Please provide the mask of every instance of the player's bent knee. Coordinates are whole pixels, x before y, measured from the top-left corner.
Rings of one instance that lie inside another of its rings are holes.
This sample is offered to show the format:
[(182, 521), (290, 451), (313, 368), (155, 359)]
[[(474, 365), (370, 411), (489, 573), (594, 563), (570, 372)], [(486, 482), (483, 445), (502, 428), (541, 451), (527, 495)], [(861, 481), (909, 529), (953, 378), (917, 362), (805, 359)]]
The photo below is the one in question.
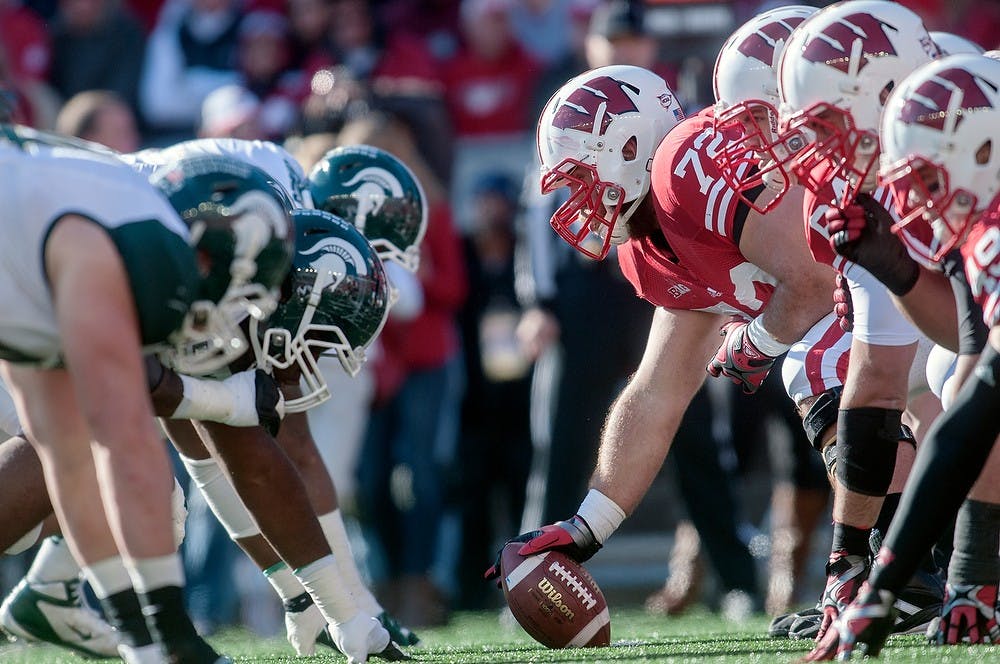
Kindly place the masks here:
[(840, 399), (842, 387), (834, 387), (823, 392), (813, 399), (807, 411), (803, 416), (803, 427), (810, 443), (818, 451), (822, 452), (823, 448), (829, 445), (836, 430), (836, 425), (838, 418)]
[(840, 410), (838, 422), (836, 477), (849, 491), (870, 496), (884, 496), (889, 488), (894, 471), (898, 445), (903, 434), (901, 421), (902, 411), (882, 408), (852, 408)]

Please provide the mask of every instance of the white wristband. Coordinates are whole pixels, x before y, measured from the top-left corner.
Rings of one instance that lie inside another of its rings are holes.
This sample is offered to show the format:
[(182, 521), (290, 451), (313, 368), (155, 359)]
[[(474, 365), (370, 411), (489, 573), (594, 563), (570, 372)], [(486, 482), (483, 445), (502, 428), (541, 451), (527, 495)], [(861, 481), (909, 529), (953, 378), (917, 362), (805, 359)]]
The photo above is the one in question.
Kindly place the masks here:
[(590, 490), (577, 511), (577, 515), (583, 519), (590, 528), (595, 538), (599, 544), (603, 545), (605, 541), (621, 524), (626, 516), (624, 511), (611, 499), (596, 489)]
[(170, 419), (186, 419), (212, 421), (239, 427), (259, 425), (259, 419), (256, 407), (256, 377), (253, 369), (232, 375), (223, 381), (180, 375), (184, 390), (183, 399)]
[(777, 357), (791, 348), (791, 344), (786, 344), (775, 339), (764, 327), (759, 316), (751, 321), (747, 328), (747, 336), (757, 349), (771, 357)]

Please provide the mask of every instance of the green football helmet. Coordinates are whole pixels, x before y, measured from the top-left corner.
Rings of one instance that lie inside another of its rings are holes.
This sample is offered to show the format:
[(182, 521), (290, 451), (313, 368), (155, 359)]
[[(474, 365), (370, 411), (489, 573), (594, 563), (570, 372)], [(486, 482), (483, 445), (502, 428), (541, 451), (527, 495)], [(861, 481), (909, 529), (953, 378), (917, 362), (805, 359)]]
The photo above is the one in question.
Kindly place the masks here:
[(352, 224), (372, 243), (382, 260), (393, 260), (412, 272), (419, 267), (419, 246), (426, 230), (428, 215), (426, 198), (420, 184), (409, 169), (396, 157), (378, 148), (363, 145), (337, 148), (327, 153), (317, 164), (309, 175), (309, 189), (315, 207), (338, 216)]
[(218, 370), (242, 355), (250, 346), (239, 325), (248, 317), (255, 320), (265, 319), (276, 309), (280, 287), (289, 269), (294, 249), (293, 226), (285, 198), (262, 170), (244, 162), (211, 155), (199, 155), (180, 159), (157, 169), (150, 177), (150, 182), (161, 190), (189, 228), (191, 239), (203, 267), (197, 300), (192, 306), (171, 350), (166, 353), (166, 358), (179, 372), (200, 375)]
[(293, 212), (296, 250), (292, 268), (282, 286), (280, 303), (265, 328), (255, 319), (250, 321), (251, 339), (259, 368), (269, 371), (273, 367), (283, 369), (296, 366), (302, 373), (303, 397), (285, 401), (286, 412), (301, 412), (330, 398), (329, 389), (317, 365), (317, 358), (326, 353), (334, 353), (350, 376), (357, 375), (365, 358), (365, 350), (382, 329), (390, 307), (389, 284), (381, 261), (375, 249), (356, 228), (332, 214), (319, 210), (298, 209)]

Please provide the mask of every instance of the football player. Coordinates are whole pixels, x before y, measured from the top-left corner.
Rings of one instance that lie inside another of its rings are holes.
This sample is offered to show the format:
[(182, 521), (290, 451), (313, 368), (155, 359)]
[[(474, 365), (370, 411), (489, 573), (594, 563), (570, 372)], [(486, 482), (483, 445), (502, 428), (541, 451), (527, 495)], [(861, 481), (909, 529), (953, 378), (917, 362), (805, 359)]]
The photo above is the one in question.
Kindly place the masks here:
[[(282, 326), (272, 326), (267, 337), (272, 347), (261, 354), (259, 334), (251, 331), (258, 367), (289, 370), (278, 373), (288, 382), (282, 385), (284, 412), (299, 413), (331, 398), (317, 360), (324, 351), (334, 353), (351, 376), (356, 374), (364, 357), (364, 349), (377, 334), (389, 304), (371, 293), (371, 298), (348, 305), (344, 302), (346, 283), (340, 284), (323, 297), (323, 325), (301, 318), (307, 309), (282, 307)], [(174, 421), (167, 425), (175, 441), (183, 447), (181, 458), (193, 479), (206, 495), (208, 502), (231, 536), (261, 568), (285, 604), (287, 637), (299, 654), (313, 654), (317, 637), (322, 637), (327, 621), (256, 527), (261, 518), (256, 510), (274, 510), (275, 504), (269, 499), (273, 484), (242, 486), (239, 499), (227, 481), (220, 481), (225, 475), (200, 439), (223, 436), (234, 438), (230, 454), (239, 454), (244, 464), (252, 461), (233, 433), (215, 430), (211, 437), (202, 426), (197, 434), (189, 425)], [(348, 540), (334, 487), (304, 418), (286, 416), (285, 426), (276, 439), (298, 471), (345, 585), (365, 613), (378, 619), (398, 644), (413, 645), (418, 637), (396, 621), (382, 607), (361, 580)], [(179, 155), (216, 155), (261, 167), (290, 197), (290, 205), (297, 209), (312, 207), (311, 184), (296, 161), (282, 148), (270, 142), (229, 139), (202, 139), (178, 144), (165, 150), (148, 150), (124, 157), (144, 171)], [(406, 243), (397, 235), (389, 236), (405, 249), (419, 240), (426, 225), (423, 198), (415, 179), (393, 156), (383, 153), (375, 166), (396, 171), (394, 178), (377, 175), (375, 182), (391, 181), (404, 192), (398, 197), (374, 197), (370, 183), (364, 194), (379, 204), (367, 211), (376, 237), (412, 220), (414, 211), (398, 207), (405, 200), (417, 214)], [(316, 221), (314, 246), (327, 234), (329, 243), (342, 240), (358, 244), (353, 256), (367, 256), (363, 239), (336, 224), (322, 224), (316, 217), (296, 212), (302, 222)], [(372, 321), (347, 329), (347, 319), (333, 312), (341, 306), (360, 306)], [(324, 192), (342, 182), (365, 179), (339, 169), (324, 180)], [(243, 504), (247, 490), (260, 494), (251, 517), (247, 515)], [(287, 354), (283, 351), (270, 358), (267, 351), (275, 351), (277, 342), (289, 343)], [(303, 266), (291, 274), (309, 274), (309, 260), (297, 255)], [(263, 463), (254, 474), (241, 473), (245, 477), (258, 477), (274, 464)], [(342, 186), (337, 199), (357, 202)], [(382, 242), (383, 253), (389, 258), (394, 244)], [(345, 329), (335, 333), (327, 327), (337, 325)], [(292, 286), (286, 283), (284, 305)], [(258, 431), (259, 445), (268, 437)], [(415, 243), (409, 250), (410, 257), (416, 252)], [(328, 252), (318, 252), (315, 260)], [(404, 278), (397, 273), (393, 280)]]
[[(299, 654), (311, 654), (328, 623), (301, 584), (260, 533), (257, 522), (282, 543), (281, 551), (296, 561), (302, 548), (290, 534), (303, 532), (287, 515), (308, 512), (288, 510), (288, 496), (306, 496), (293, 490), (298, 478), (260, 482), (262, 476), (288, 470), (283, 455), (276, 462), (274, 442), (261, 431), (242, 431), (210, 425), (194, 428), (176, 419), (212, 420), (238, 426), (256, 425), (252, 411), (271, 402), (271, 395), (261, 398), (261, 386), (270, 388), (261, 370), (245, 372), (209, 385), (186, 376), (181, 377), (156, 365), (151, 369), (150, 384), (158, 412), (175, 419), (165, 423), (194, 481), (205, 492), (208, 502), (235, 541), (258, 563), (285, 603), (288, 638)], [(357, 371), (365, 347), (377, 333), (388, 305), (375, 289), (368, 289), (370, 299), (345, 294), (347, 279), (323, 295), (320, 313), (302, 318), (312, 308), (294, 307), (280, 317), (290, 330), (274, 329), (268, 332), (270, 342), (289, 341), (284, 368), (293, 357), (311, 391), (288, 400), (288, 411), (299, 411), (330, 397), (324, 383), (316, 380), (315, 356), (333, 349), (352, 373)], [(414, 644), (416, 636), (389, 616), (360, 580), (336, 501), (336, 492), (318, 454), (304, 419), (278, 438), (300, 471), (345, 585), (327, 592), (342, 594), (344, 603), (353, 604), (352, 593), (364, 612), (379, 619), (398, 643)], [(162, 151), (146, 151), (125, 157), (139, 170), (150, 171), (174, 158), (198, 155), (201, 162), (213, 157), (258, 164), (272, 176), (282, 191), (291, 191), (292, 205), (311, 202), (299, 167), (283, 149), (266, 142), (219, 139), (187, 142)], [(332, 224), (302, 212), (302, 221), (313, 221), (314, 246), (341, 240), (357, 245), (351, 256), (364, 257), (372, 251), (358, 234), (334, 218)], [(334, 637), (344, 651), (357, 658), (383, 650), (383, 643), (374, 650), (364, 642), (344, 645), (336, 629)], [(358, 316), (350, 328), (337, 312), (342, 307), (368, 312), (371, 324), (361, 325)], [(286, 498), (279, 516), (270, 497), (274, 485), (285, 486)], [(409, 195), (415, 192), (418, 212), (422, 212), (419, 189), (411, 175), (399, 174)], [(236, 380), (251, 389), (249, 401), (225, 389)], [(240, 422), (232, 413), (226, 420), (215, 413), (223, 409), (248, 410)], [(226, 461), (226, 474), (209, 453), (202, 439)], [(238, 494), (228, 479), (235, 469), (242, 483)], [(261, 364), (268, 367), (266, 354), (261, 355), (255, 328), (252, 334)], [(276, 426), (278, 416), (268, 408), (267, 421)], [(399, 163), (389, 155), (381, 155), (382, 164)], [(422, 231), (423, 215), (417, 214), (415, 228)], [(243, 500), (254, 505), (254, 517), (248, 513)], [(298, 380), (284, 389), (291, 393), (298, 390)], [(300, 274), (312, 273), (306, 260)], [(314, 262), (329, 252), (317, 250)], [(381, 628), (371, 629), (378, 635), (385, 635)], [(361, 271), (372, 276), (376, 268)], [(334, 645), (327, 634), (324, 643)], [(372, 216), (378, 227), (379, 214)], [(259, 394), (254, 400), (254, 383)]]
[[(750, 393), (760, 385), (776, 358), (809, 333), (820, 343), (815, 352), (818, 359), (844, 334), (835, 321), (829, 286), (833, 271), (813, 261), (797, 228), (802, 196), (792, 191), (766, 216), (743, 202), (721, 177), (712, 157), (741, 134), (737, 131), (716, 132), (711, 108), (685, 120), (662, 79), (640, 68), (615, 66), (587, 72), (568, 82), (549, 101), (538, 124), (539, 151), (543, 165), (542, 192), (569, 185), (570, 199), (554, 213), (551, 222), (558, 234), (587, 256), (603, 259), (615, 243), (621, 268), (640, 296), (657, 306), (645, 352), (638, 370), (609, 412), (590, 489), (574, 517), (520, 536), (522, 555), (558, 548), (580, 561), (591, 557), (638, 503), (659, 470), (687, 404), (703, 382), (706, 360), (709, 372), (730, 377)], [(822, 375), (814, 364), (811, 397), (836, 384), (836, 371)], [(721, 348), (712, 337), (721, 326), (726, 337)], [(500, 573), (495, 566), (487, 572), (489, 578)], [(760, 197), (773, 196), (761, 187)]]
[[(917, 65), (935, 58), (937, 50), (917, 15), (896, 3), (879, 0), (855, 0), (835, 4), (803, 21), (791, 34), (779, 60), (777, 86), (781, 102), (780, 137), (769, 144), (785, 147), (795, 144), (797, 148), (775, 156), (778, 171), (786, 173), (793, 163), (795, 178), (806, 190), (803, 214), (809, 245), (815, 259), (838, 270), (849, 290), (839, 289), (839, 298), (852, 301), (852, 347), (835, 436), (828, 444), (834, 446), (834, 531), (820, 616), (814, 614), (806, 631), (800, 623), (798, 636), (821, 636), (838, 612), (853, 598), (870, 567), (870, 537), (873, 527), (885, 533), (914, 454), (914, 437), (901, 423), (907, 404), (910, 371), (922, 334), (894, 308), (884, 282), (831, 250), (828, 225), (850, 204), (870, 209), (890, 207), (888, 190), (875, 188), (873, 164), (878, 152), (877, 123), (884, 99), (880, 98)], [(899, 631), (919, 629), (937, 613), (941, 596), (936, 579), (928, 574), (906, 599), (907, 614), (897, 627)], [(912, 283), (892, 284), (888, 288), (905, 295)]]
[[(7, 313), (0, 327), (3, 378), (11, 389), (22, 422), (40, 458), (63, 532), (111, 621), (125, 638), (118, 650), (127, 661), (160, 661), (164, 656), (198, 663), (223, 660), (194, 630), (182, 603), (183, 574), (170, 531), (169, 468), (143, 387), (142, 349), (176, 342), (178, 330), (200, 334), (205, 344), (228, 344), (229, 338), (216, 339), (214, 322), (236, 312), (243, 291), (254, 285), (256, 259), (277, 225), (289, 223), (277, 200), (269, 205), (258, 198), (269, 194), (257, 189), (252, 214), (237, 206), (232, 217), (215, 219), (191, 232), (159, 191), (121, 163), (67, 146), (54, 146), (30, 129), (3, 125), (0, 156), (4, 163), (3, 199), (18, 227), (9, 229), (4, 247), (6, 274), (0, 292)], [(61, 183), (58, 200), (46, 188), (53, 177)], [(257, 303), (267, 306), (267, 285)], [(197, 241), (200, 262), (191, 247)]]
[(978, 55), (957, 55), (923, 66), (899, 84), (888, 99), (880, 127), (883, 155), (880, 177), (890, 185), (906, 227), (928, 225), (942, 246), (934, 257), (940, 260), (950, 247), (960, 246), (969, 282), (991, 332), (973, 373), (966, 378), (947, 413), (935, 424), (917, 457), (896, 522), (891, 526), (870, 578), (810, 656), (811, 660), (848, 659), (855, 654), (878, 655), (886, 640), (893, 601), (906, 577), (957, 511), (955, 550), (949, 569), (948, 587), (941, 622), (929, 635), (936, 643), (997, 643), (1000, 638), (996, 612), (997, 580), (1000, 576), (1000, 454), (994, 453), (1000, 422), (993, 411), (1000, 372), (996, 270), (1000, 232), (1000, 158), (995, 147), (1000, 139), (1000, 62)]

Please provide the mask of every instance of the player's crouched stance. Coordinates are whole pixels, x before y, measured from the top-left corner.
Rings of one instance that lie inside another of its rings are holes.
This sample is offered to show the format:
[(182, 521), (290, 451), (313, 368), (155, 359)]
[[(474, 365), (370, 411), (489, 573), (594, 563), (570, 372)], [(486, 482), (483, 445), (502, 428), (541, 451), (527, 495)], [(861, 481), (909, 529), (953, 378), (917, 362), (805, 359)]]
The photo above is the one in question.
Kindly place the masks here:
[(932, 644), (1000, 643), (997, 609), (1000, 532), (996, 494), (996, 440), (1000, 432), (995, 406), (1000, 395), (1000, 313), (996, 275), (998, 267), (997, 239), (1000, 234), (1000, 167), (995, 146), (1000, 137), (1000, 62), (979, 55), (955, 55), (927, 64), (907, 77), (890, 95), (883, 113), (880, 134), (884, 157), (879, 177), (893, 189), (895, 204), (905, 224), (930, 224), (941, 248), (933, 258), (940, 261), (953, 247), (960, 247), (971, 291), (991, 332), (973, 372), (966, 379), (947, 412), (933, 426), (918, 453), (897, 514), (867, 582), (806, 660), (850, 659), (855, 655), (877, 656), (885, 644), (893, 618), (893, 602), (904, 580), (957, 511), (955, 544), (941, 616), (927, 631)]
[[(0, 186), (10, 230), (4, 234), (0, 300), (6, 313), (0, 325), (0, 371), (11, 392), (27, 437), (36, 449), (62, 530), (111, 623), (123, 638), (118, 650), (126, 661), (179, 661), (206, 664), (224, 661), (196, 632), (182, 604), (183, 574), (172, 534), (169, 464), (154, 423), (150, 400), (147, 395), (141, 349), (176, 344), (179, 331), (202, 333), (207, 344), (215, 341), (209, 322), (223, 316), (228, 297), (250, 285), (255, 259), (267, 215), (244, 215), (228, 230), (240, 237), (239, 248), (203, 244), (212, 228), (190, 228), (146, 180), (110, 158), (58, 145), (19, 127), (4, 126), (0, 152), (5, 177)], [(58, 199), (49, 189), (54, 180), (61, 184)], [(288, 216), (275, 205), (286, 226)], [(231, 303), (244, 302), (239, 292)]]

